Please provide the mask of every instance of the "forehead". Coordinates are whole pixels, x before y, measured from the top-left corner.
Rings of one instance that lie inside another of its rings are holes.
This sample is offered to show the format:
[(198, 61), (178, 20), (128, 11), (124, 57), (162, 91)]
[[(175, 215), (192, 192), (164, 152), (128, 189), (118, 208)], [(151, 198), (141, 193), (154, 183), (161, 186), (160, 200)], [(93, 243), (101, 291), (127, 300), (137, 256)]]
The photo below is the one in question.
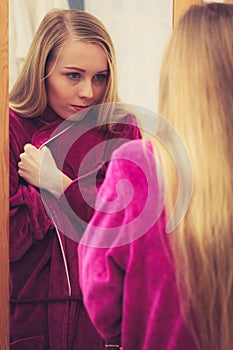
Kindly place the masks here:
[(108, 69), (108, 64), (106, 55), (102, 48), (99, 45), (86, 42), (75, 39), (69, 39), (61, 49), (56, 63), (58, 66), (75, 67), (87, 70), (101, 71), (107, 69)]

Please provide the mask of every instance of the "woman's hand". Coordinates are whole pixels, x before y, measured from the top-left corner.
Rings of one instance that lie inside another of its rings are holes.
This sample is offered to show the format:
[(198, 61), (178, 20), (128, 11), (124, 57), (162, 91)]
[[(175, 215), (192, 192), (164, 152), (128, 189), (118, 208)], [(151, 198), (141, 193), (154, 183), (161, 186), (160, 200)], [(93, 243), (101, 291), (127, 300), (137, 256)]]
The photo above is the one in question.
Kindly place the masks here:
[(24, 147), (24, 152), (20, 154), (20, 161), (18, 164), (19, 169), (18, 172), (19, 175), (30, 184), (34, 186), (48, 191), (54, 195), (57, 198), (63, 193), (65, 188), (72, 182), (69, 178), (58, 169), (53, 157), (50, 151), (47, 147), (43, 147), (42, 149), (38, 149), (34, 146), (30, 144), (26, 144)]

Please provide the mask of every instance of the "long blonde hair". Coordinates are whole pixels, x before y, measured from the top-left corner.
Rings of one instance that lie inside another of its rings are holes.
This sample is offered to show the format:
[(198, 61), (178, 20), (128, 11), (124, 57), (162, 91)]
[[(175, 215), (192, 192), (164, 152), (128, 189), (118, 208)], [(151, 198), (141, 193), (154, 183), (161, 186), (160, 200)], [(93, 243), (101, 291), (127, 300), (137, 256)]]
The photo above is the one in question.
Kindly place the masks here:
[(109, 77), (105, 94), (101, 102), (104, 103), (119, 102), (117, 83), (116, 64), (115, 50), (110, 36), (103, 24), (94, 16), (84, 11), (78, 10), (67, 10), (53, 9), (47, 13), (41, 23), (35, 35), (21, 71), (10, 93), (10, 106), (15, 112), (24, 117), (36, 117), (43, 113), (47, 105), (46, 82), (46, 68), (51, 61), (55, 61), (62, 47), (70, 36), (82, 41), (99, 45), (104, 51), (107, 57), (109, 72)]
[[(192, 6), (184, 15), (174, 29), (163, 59), (161, 71), (159, 101), (159, 113), (170, 121), (177, 130), (187, 147), (192, 165), (193, 177), (193, 193), (189, 209), (182, 223), (170, 236), (176, 269), (176, 276), (182, 313), (200, 349), (205, 350), (231, 350), (233, 342), (233, 175), (233, 22), (233, 5), (216, 3)], [(173, 175), (169, 170), (166, 174), (171, 193), (175, 193)]]

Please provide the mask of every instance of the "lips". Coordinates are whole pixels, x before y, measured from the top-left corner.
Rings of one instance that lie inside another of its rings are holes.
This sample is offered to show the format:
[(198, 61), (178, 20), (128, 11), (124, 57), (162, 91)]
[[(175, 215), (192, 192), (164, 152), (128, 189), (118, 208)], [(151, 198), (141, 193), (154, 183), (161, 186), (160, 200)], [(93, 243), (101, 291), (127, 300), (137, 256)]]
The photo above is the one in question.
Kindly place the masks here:
[(72, 115), (68, 118), (71, 120), (80, 121), (84, 119), (87, 113), (86, 109), (87, 110), (89, 106), (82, 106), (74, 105), (70, 105), (73, 111)]
[(76, 112), (81, 111), (89, 107), (90, 106), (85, 106), (71, 105), (71, 106)]

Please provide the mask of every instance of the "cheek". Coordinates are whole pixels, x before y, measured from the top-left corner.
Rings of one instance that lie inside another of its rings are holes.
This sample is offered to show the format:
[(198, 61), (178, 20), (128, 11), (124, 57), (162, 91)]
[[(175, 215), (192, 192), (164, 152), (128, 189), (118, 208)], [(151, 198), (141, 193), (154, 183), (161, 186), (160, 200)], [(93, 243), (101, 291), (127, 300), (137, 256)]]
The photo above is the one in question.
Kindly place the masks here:
[(46, 88), (47, 93), (47, 97), (49, 104), (56, 94), (56, 83), (55, 85), (52, 78), (51, 80), (50, 76), (47, 81)]
[(62, 82), (56, 82), (56, 84), (55, 84), (52, 82), (51, 81), (48, 85), (47, 90), (47, 94), (48, 102), (50, 103), (56, 101), (56, 103), (62, 102), (66, 97), (68, 91), (67, 89)]
[(107, 85), (103, 85), (105, 86), (98, 87), (96, 90), (96, 98), (101, 99), (104, 95), (107, 89)]

